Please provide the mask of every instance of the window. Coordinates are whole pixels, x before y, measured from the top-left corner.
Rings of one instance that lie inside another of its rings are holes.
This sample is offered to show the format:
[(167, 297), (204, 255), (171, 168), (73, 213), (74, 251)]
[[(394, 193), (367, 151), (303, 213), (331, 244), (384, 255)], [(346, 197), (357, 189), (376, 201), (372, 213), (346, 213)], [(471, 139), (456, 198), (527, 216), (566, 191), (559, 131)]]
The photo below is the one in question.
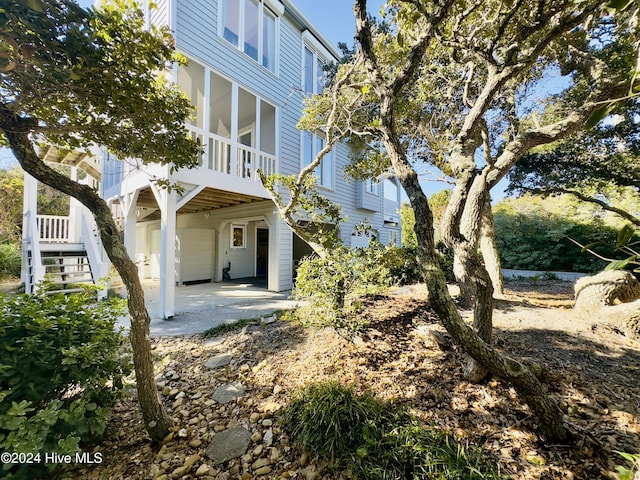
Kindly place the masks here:
[(323, 92), (325, 81), (325, 73), (324, 69), (325, 61), (318, 53), (308, 46), (305, 45), (304, 52), (304, 59), (303, 82), (304, 92), (309, 95), (314, 94), (320, 94)]
[(378, 195), (378, 188), (379, 182), (375, 179), (370, 179), (372, 178), (365, 180), (365, 190), (366, 192), (374, 195)]
[[(311, 164), (318, 154), (325, 147), (325, 139), (318, 135), (304, 130), (303, 135), (303, 168)], [(315, 170), (315, 174), (317, 178), (317, 184), (329, 189), (333, 188), (333, 155), (331, 150), (323, 158), (320, 164)]]
[(246, 248), (245, 242), (246, 234), (246, 225), (232, 225), (231, 230), (231, 249), (239, 249)]
[(275, 73), (276, 67), (276, 45), (277, 15), (261, 1), (253, 0), (224, 0), (222, 3), (223, 7), (221, 31), (221, 35), (224, 39), (269, 70)]
[(390, 230), (389, 235), (389, 245), (392, 246), (397, 246), (398, 244), (398, 232), (395, 230)]

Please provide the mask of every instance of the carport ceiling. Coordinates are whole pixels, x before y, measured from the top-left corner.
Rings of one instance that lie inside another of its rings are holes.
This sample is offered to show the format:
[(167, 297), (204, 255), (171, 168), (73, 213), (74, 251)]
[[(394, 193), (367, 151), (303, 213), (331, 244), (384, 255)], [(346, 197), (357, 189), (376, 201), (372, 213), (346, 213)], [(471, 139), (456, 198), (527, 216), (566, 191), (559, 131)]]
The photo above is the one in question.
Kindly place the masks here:
[[(178, 214), (194, 213), (243, 204), (259, 202), (267, 200), (260, 197), (230, 192), (211, 188), (206, 188), (199, 193), (185, 205), (178, 210)], [(158, 205), (151, 189), (148, 188), (141, 191), (138, 197), (137, 204), (138, 207), (159, 209)], [(159, 211), (157, 216), (159, 219)]]

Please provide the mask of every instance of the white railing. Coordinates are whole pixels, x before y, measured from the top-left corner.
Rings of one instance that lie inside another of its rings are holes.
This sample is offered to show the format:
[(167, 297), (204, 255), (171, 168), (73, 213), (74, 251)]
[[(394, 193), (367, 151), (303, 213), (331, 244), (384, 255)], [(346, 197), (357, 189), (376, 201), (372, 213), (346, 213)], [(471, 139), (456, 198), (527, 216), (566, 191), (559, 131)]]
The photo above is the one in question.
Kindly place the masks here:
[[(103, 261), (102, 254), (101, 241), (93, 215), (85, 208), (82, 209), (81, 232), (81, 237), (84, 244), (94, 280), (96, 282), (101, 279), (108, 276), (110, 263)], [(106, 297), (107, 292), (106, 287), (98, 292), (98, 299)]]
[(207, 170), (228, 174), (241, 178), (245, 178), (259, 181), (257, 170), (261, 169), (266, 176), (277, 172), (277, 157), (244, 145), (237, 145), (235, 150), (232, 143), (229, 139), (189, 126), (188, 128), (193, 138), (199, 141), (203, 148), (203, 152), (198, 161), (199, 166)]
[(38, 234), (38, 238), (42, 241), (54, 243), (65, 243), (70, 241), (70, 216), (64, 216), (42, 215), (37, 215), (36, 220), (36, 226)]
[(38, 230), (36, 216), (29, 211), (24, 214), (24, 227), (26, 231), (23, 237), (23, 261), (25, 276), (24, 280), (26, 293), (33, 293), (38, 285), (45, 277), (46, 270), (42, 263), (41, 251), (40, 250)]

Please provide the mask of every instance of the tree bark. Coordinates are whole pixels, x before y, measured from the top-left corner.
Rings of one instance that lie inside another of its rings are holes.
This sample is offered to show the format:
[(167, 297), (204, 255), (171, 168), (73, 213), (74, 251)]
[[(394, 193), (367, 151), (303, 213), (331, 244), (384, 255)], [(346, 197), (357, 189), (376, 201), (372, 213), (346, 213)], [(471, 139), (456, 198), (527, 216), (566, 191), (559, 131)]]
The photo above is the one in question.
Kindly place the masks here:
[(144, 293), (138, 276), (137, 267), (127, 253), (121, 234), (118, 230), (106, 202), (89, 186), (79, 184), (52, 169), (39, 159), (29, 138), (29, 129), (21, 120), (0, 115), (1, 126), (14, 154), (25, 171), (39, 181), (77, 199), (92, 212), (96, 221), (104, 248), (126, 287), (129, 313), (131, 318), (130, 340), (131, 344), (136, 378), (138, 398), (146, 430), (154, 442), (160, 442), (166, 437), (173, 422), (160, 401), (155, 383), (149, 336), (150, 318), (144, 302)]
[(491, 205), (490, 199), (487, 199), (483, 208), (481, 221), (480, 240), (480, 248), (485, 267), (491, 280), (495, 297), (499, 298), (504, 296), (504, 282), (501, 268), (501, 264), (497, 249), (495, 234), (494, 220)]
[[(460, 346), (481, 365), (502, 379), (512, 384), (522, 398), (529, 406), (538, 420), (542, 433), (548, 440), (561, 441), (568, 435), (563, 423), (563, 414), (557, 404), (547, 394), (544, 387), (529, 368), (497, 352), (464, 322), (448, 292), (445, 276), (438, 264), (434, 240), (434, 225), (433, 216), (426, 197), (419, 182), (417, 173), (410, 163), (400, 141), (395, 122), (395, 108), (404, 84), (412, 81), (418, 73), (418, 65), (426, 50), (429, 32), (423, 32), (424, 37), (413, 47), (406, 65), (398, 69), (399, 73), (391, 85), (387, 85), (379, 70), (366, 10), (366, 0), (356, 0), (354, 6), (356, 16), (357, 36), (373, 88), (379, 100), (380, 112), (380, 125), (377, 130), (384, 144), (395, 172), (407, 195), (415, 214), (416, 221), (414, 227), (418, 244), (417, 252), (419, 266), (429, 292), (430, 303), (455, 343)], [(482, 289), (478, 297), (483, 303), (477, 313), (484, 314), (492, 310), (492, 303), (487, 303), (486, 291)], [(460, 195), (456, 200), (462, 208), (458, 212), (461, 216), (469, 189), (461, 187), (457, 189)], [(471, 186), (476, 176), (473, 169), (469, 169), (466, 173), (457, 177)], [(436, 29), (438, 23), (446, 14), (446, 9), (439, 9), (429, 24)], [(486, 176), (481, 179), (486, 186)], [(462, 145), (463, 149), (473, 145)]]

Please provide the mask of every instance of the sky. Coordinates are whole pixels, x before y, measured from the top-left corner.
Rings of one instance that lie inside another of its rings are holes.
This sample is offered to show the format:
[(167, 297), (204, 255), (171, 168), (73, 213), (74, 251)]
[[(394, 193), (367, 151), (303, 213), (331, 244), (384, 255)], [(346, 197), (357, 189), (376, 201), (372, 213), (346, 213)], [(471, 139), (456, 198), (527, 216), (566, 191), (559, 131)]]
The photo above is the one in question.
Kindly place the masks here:
[[(292, 0), (301, 12), (321, 31), (334, 47), (341, 41), (352, 47), (355, 30), (355, 19), (353, 11), (353, 6), (354, 2), (350, 0)], [(369, 0), (367, 9), (369, 13), (373, 14), (378, 17), (381, 6), (385, 4), (386, 0)]]

